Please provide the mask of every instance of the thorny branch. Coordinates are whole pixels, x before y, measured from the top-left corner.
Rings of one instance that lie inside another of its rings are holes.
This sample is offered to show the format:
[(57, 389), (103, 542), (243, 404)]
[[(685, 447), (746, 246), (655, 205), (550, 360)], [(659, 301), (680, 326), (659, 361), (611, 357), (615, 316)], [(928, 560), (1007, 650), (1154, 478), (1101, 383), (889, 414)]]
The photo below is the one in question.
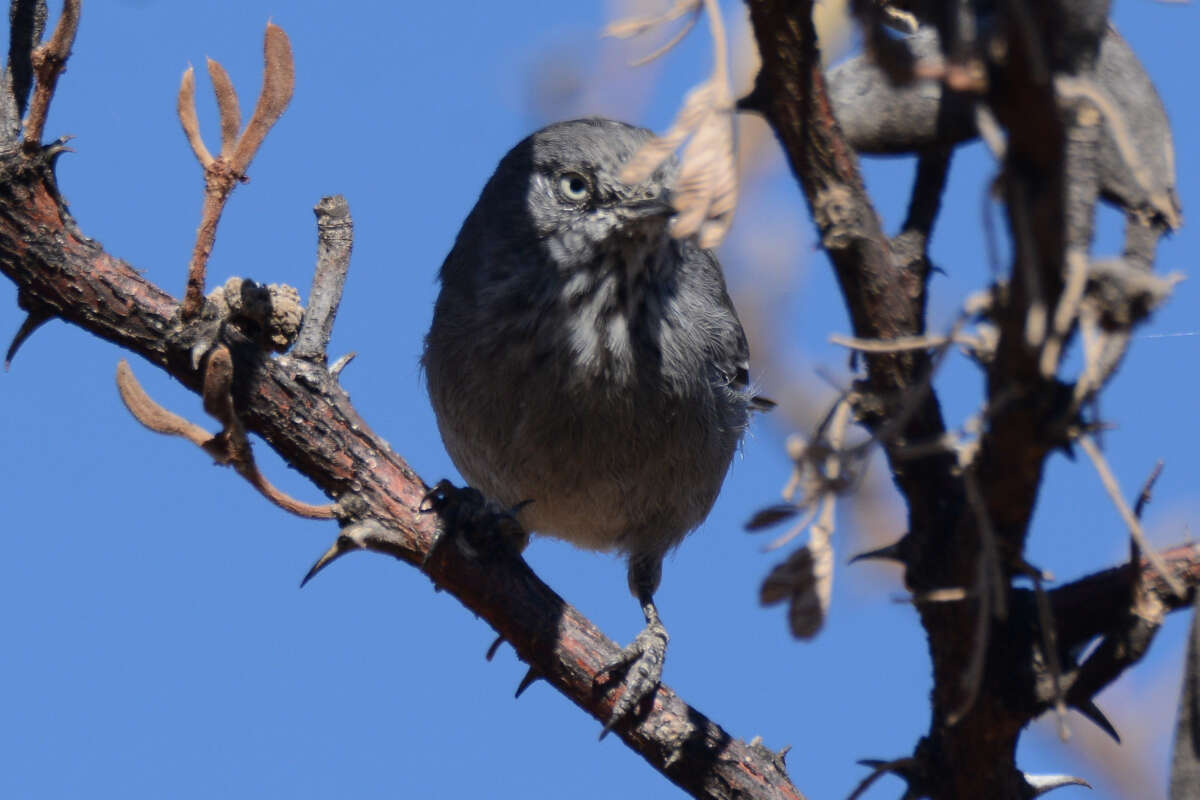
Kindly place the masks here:
[[(1068, 245), (1087, 233), (1067, 225), (1063, 167), (1069, 146), (1057, 96), (1095, 98), (1078, 88), (1075, 62), (1045, 48), (1054, 19), (1014, 2), (1006, 63), (977, 72), (974, 33), (938, 17), (939, 33), (956, 48), (944, 75), (949, 85), (982, 93), (986, 113), (1007, 133), (1000, 179), (1017, 251), (1009, 282), (994, 288), (989, 314), (999, 334), (989, 360), (987, 420), (966, 475), (952, 448), (941, 446), (947, 431), (929, 381), (934, 362), (924, 321), (928, 265), (924, 250), (949, 156), (933, 153), (924, 165), (930, 194), (914, 202), (902, 236), (887, 238), (862, 184), (854, 149), (841, 133), (820, 69), (808, 3), (747, 0), (763, 63), (755, 88), (738, 106), (764, 114), (777, 133), (807, 199), (846, 301), (866, 370), (845, 407), (878, 436), (909, 507), (909, 533), (891, 552), (903, 562), (930, 640), (935, 676), (932, 728), (909, 757), (878, 764), (908, 779), (911, 791), (936, 797), (983, 796), (1008, 797), (1028, 797), (1055, 783), (1020, 774), (1011, 760), (1019, 730), (1065, 691), (1066, 702), (1086, 710), (1094, 693), (1144, 654), (1163, 613), (1188, 602), (1170, 586), (1200, 584), (1200, 549), (1189, 547), (1166, 552), (1157, 571), (1138, 561), (1047, 592), (1051, 613), (1037, 615), (1033, 598), (1007, 584), (1024, 566), (1021, 553), (1045, 458), (1054, 448), (1069, 446), (1084, 404), (1109, 376), (1124, 350), (1120, 335), (1082, 396), (1057, 381), (1054, 368), (1075, 313), (1106, 334), (1128, 329), (1153, 308), (1153, 301), (1105, 303), (1114, 276), (1132, 286), (1129, 274), (1068, 264)], [(291, 53), (281, 29), (268, 26), (263, 90), (251, 121), (239, 138), (240, 112), (229, 78), (215, 61), (209, 64), (221, 121), (221, 155), (212, 156), (198, 134), (191, 69), (180, 89), (180, 121), (207, 178), (204, 220), (197, 238), (184, 307), (78, 232), (58, 193), (51, 166), (61, 146), (39, 149), (46, 111), (73, 40), (80, 2), (69, 0), (53, 36), (32, 58), (36, 79), (23, 148), (4, 147), (0, 159), (0, 269), (15, 282), (30, 317), (25, 333), (55, 315), (147, 358), (199, 394), (223, 426), (217, 437), (155, 405), (126, 377), (122, 389), (147, 426), (189, 438), (258, 484), (246, 432), (256, 432), (333, 498), (342, 529), (336, 547), (370, 549), (408, 561), (486, 620), (550, 683), (598, 719), (607, 719), (613, 699), (594, 692), (597, 673), (616, 655), (617, 647), (549, 589), (511, 551), (476, 547), (473, 557), (435, 543), (449, 525), (485, 543), (496, 520), (468, 503), (438, 503), (441, 514), (429, 513), (427, 486), (360, 419), (323, 359), (337, 296), (315, 316), (314, 345), (290, 356), (266, 357), (264, 343), (238, 336), (231, 325), (201, 326), (204, 269), (223, 203), (292, 95)], [(642, 718), (616, 729), (623, 740), (673, 781), (697, 797), (799, 797), (776, 754), (735, 740), (663, 686)], [(694, 184), (704, 189), (700, 227), (727, 225), (736, 186), (719, 161)], [(838, 455), (845, 418), (840, 421), (832, 453), (824, 453), (818, 539), (830, 528), (835, 485), (847, 476)], [(714, 3), (708, 0), (718, 66), (702, 117), (723, 122), (733, 109), (721, 88), (725, 48)], [(1100, 636), (1102, 644), (1081, 664), (1048, 665), (1038, 620), (1053, 619), (1062, 653)], [(1177, 224), (1171, 187), (1158, 201), (1135, 245)], [(977, 699), (953, 726), (948, 720), (961, 701), (961, 682), (980, 658)], [(1008, 615), (985, 613), (996, 582), (984, 572), (999, 569), (1009, 592)], [(724, 153), (726, 142), (695, 136), (699, 151)], [(1145, 262), (1145, 248), (1129, 256), (1130, 264)], [(19, 80), (4, 89), (20, 95)], [(1151, 285), (1146, 296), (1166, 296)]]
[[(1037, 788), (1013, 763), (1016, 739), (1025, 723), (1061, 698), (1088, 713), (1098, 687), (1134, 661), (1106, 660), (1107, 669), (1058, 663), (1078, 642), (1066, 634), (1079, 625), (1078, 609), (1050, 606), (1040, 589), (1040, 573), (1021, 557), (1046, 458), (1090, 428), (1080, 415), (1122, 358), (1130, 327), (1145, 316), (1122, 312), (1100, 324), (1105, 268), (1086, 259), (1094, 204), (1099, 195), (1120, 203), (1131, 220), (1117, 306), (1129, 310), (1133, 273), (1149, 265), (1156, 236), (1179, 222), (1171, 169), (1149, 172), (1120, 154), (1169, 150), (1170, 138), (1153, 89), (1130, 91), (1144, 77), (1126, 45), (1106, 24), (1107, 2), (1001, 3), (994, 18), (975, 18), (973, 3), (855, 2), (876, 66), (865, 56), (835, 71), (832, 99), (820, 71), (809, 3), (747, 0), (763, 64), (753, 91), (738, 106), (762, 113), (775, 131), (807, 200), (848, 307), (855, 338), (842, 342), (865, 352), (866, 376), (859, 384), (857, 416), (881, 441), (909, 510), (909, 533), (895, 545), (870, 554), (900, 559), (929, 638), (935, 681), (932, 724), (903, 773), (912, 797), (1028, 797)], [(973, 353), (988, 378), (980, 437), (965, 451), (947, 437), (934, 391), (915, 392), (929, 376), (931, 347), (958, 337), (930, 338), (924, 323), (925, 285), (930, 270), (923, 251), (944, 180), (949, 148), (977, 133), (977, 126), (994, 130), (1002, 169), (995, 183), (1004, 201), (1014, 242), (1014, 261), (1008, 280), (993, 287), (982, 312), (989, 333)], [(918, 152), (921, 160), (905, 235), (886, 239), (858, 175), (854, 150), (831, 111), (835, 106), (858, 148), (874, 152)], [(1130, 619), (1157, 618), (1144, 596), (1117, 590), (1115, 605), (1093, 623), (1118, 652), (1142, 654), (1150, 637), (1131, 647)], [(1088, 321), (1096, 343), (1079, 386), (1057, 379), (1064, 342)], [(892, 9), (926, 28), (910, 41), (878, 34), (879, 26), (894, 24)], [(1014, 574), (1034, 575), (1038, 590), (1026, 596), (1010, 587)], [(1174, 565), (1146, 551), (1159, 564), (1162, 585), (1178, 582)], [(910, 419), (897, 414), (906, 397), (921, 404)], [(1105, 675), (1105, 681), (1081, 680), (1081, 672)], [(963, 705), (963, 679), (974, 701)]]
[[(509, 548), (481, 548), (470, 558), (457, 547), (434, 547), (446, 526), (490, 542), (492, 521), (469, 514), (469, 504), (449, 504), (443, 513), (429, 513), (427, 485), (365, 424), (320, 358), (266, 355), (268, 344), (241, 333), (237, 324), (211, 325), (206, 316), (186, 322), (178, 302), (80, 232), (58, 193), (52, 167), (57, 148), (29, 152), (0, 146), (0, 270), (15, 283), (24, 301), (146, 358), (205, 398), (205, 407), (223, 422), (217, 438), (139, 395), (131, 377), (122, 379), (122, 390), (144, 425), (188, 438), (247, 474), (252, 468), (245, 432), (256, 432), (288, 462), (335, 499), (345, 548), (366, 548), (408, 562), (490, 624), (554, 687), (598, 720), (607, 720), (615, 697), (595, 691), (598, 673), (615, 659), (620, 648), (545, 585)], [(641, 714), (616, 726), (618, 736), (675, 784), (698, 798), (756, 797), (796, 800), (803, 797), (788, 779), (780, 754), (734, 738), (662, 685)], [(264, 101), (238, 144), (230, 161), (237, 178), (290, 93), (290, 76), (285, 88), (263, 89), (273, 100)], [(223, 156), (212, 158), (198, 138), (188, 135), (199, 160), (226, 158), (235, 116), (220, 70), (213, 70), (222, 116)], [(268, 29), (268, 74), (273, 71), (272, 41), (287, 43), (281, 31)], [(183, 125), (191, 128), (184, 101)], [(217, 221), (207, 204), (205, 220)]]

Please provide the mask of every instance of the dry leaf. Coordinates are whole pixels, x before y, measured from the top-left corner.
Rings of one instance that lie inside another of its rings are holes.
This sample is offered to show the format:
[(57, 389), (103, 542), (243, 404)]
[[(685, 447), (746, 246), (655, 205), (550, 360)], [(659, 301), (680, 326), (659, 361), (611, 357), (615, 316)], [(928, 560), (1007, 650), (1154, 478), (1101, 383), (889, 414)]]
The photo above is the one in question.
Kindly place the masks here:
[(814, 637), (823, 626), (832, 595), (833, 553), (828, 544), (812, 543), (796, 550), (783, 562), (775, 567), (763, 582), (760, 592), (760, 601), (764, 606), (777, 604), (785, 600), (789, 602), (788, 617), (790, 630), (796, 638), (807, 639)]

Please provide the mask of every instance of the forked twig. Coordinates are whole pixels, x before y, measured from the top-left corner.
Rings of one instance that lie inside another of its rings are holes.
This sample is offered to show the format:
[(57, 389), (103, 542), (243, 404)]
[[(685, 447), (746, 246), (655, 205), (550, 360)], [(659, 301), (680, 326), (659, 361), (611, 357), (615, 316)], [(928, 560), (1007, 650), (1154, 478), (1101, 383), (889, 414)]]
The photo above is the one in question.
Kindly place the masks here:
[(657, 16), (627, 19), (612, 23), (604, 29), (603, 35), (618, 38), (631, 38), (659, 26), (673, 21), (686, 14), (691, 14), (681, 28), (662, 45), (650, 53), (631, 62), (630, 67), (642, 66), (662, 56), (676, 45), (688, 34), (698, 21), (703, 8), (702, 0), (675, 0), (674, 4), (664, 12)]
[(184, 320), (190, 320), (198, 314), (203, 304), (205, 271), (215, 238), (217, 225), (225, 203), (236, 184), (246, 180), (246, 170), (269, 130), (279, 118), (290, 100), (294, 84), (294, 70), (289, 40), (283, 30), (272, 23), (268, 23), (264, 39), (264, 70), (263, 83), (254, 113), (239, 137), (240, 113), (237, 96), (228, 75), (218, 62), (208, 59), (208, 67), (220, 115), (222, 144), (219, 156), (214, 158), (205, 146), (200, 132), (194, 101), (194, 70), (190, 65), (183, 75), (178, 96), (178, 114), (187, 139), (205, 174), (205, 200), (188, 273), (187, 287), (181, 313)]
[(63, 11), (49, 40), (33, 49), (32, 64), (36, 78), (36, 82), (25, 123), (24, 147), (28, 149), (40, 147), (49, 108), (57, 83), (58, 78), (65, 68), (77, 32), (81, 8), (81, 0), (64, 0)]
[(917, 760), (911, 756), (888, 761), (862, 760), (858, 761), (861, 765), (872, 767), (872, 772), (860, 782), (846, 800), (857, 800), (879, 778), (885, 774), (894, 773), (903, 777), (902, 770), (915, 768), (918, 764)]

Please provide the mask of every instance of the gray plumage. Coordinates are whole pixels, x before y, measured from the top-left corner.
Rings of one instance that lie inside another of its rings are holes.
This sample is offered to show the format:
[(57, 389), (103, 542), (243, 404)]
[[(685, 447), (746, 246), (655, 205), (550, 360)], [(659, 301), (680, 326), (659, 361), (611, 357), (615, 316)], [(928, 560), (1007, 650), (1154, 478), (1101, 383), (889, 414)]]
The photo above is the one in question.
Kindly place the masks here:
[[(1154, 87), (1135, 54), (1113, 26), (1106, 27), (1094, 68), (1081, 75), (1091, 86), (1105, 114), (1097, 154), (1101, 196), (1155, 228), (1158, 236), (1181, 225), (1181, 213), (1177, 196), (1174, 149), (1165, 109)], [(922, 78), (902, 86), (893, 85), (886, 73), (863, 54), (828, 71), (827, 81), (836, 117), (849, 142), (860, 152), (872, 154), (898, 154), (967, 141), (977, 136), (973, 96), (944, 89), (940, 81)], [(902, 42), (914, 59), (933, 61), (941, 59), (941, 44), (934, 28), (923, 28)], [(1148, 252), (1138, 254), (1142, 261), (1153, 260), (1153, 244)], [(1126, 133), (1117, 134), (1113, 125), (1119, 121)]]
[(523, 140), (503, 158), (462, 227), (440, 273), (441, 287), (423, 359), (431, 400), (448, 453), (469, 483), (505, 507), (532, 500), (518, 514), (524, 528), (593, 549), (618, 551), (629, 557), (629, 583), (647, 615), (647, 628), (614, 668), (630, 666), (625, 695), (609, 726), (658, 682), (663, 653), (646, 652), (667, 641), (652, 602), (664, 554), (706, 518), (757, 401), (747, 385), (747, 344), (715, 257), (692, 242), (669, 238), (669, 186), (678, 168), (672, 161), (641, 185), (628, 186), (619, 179), (620, 169), (651, 133), (603, 118), (553, 124)]

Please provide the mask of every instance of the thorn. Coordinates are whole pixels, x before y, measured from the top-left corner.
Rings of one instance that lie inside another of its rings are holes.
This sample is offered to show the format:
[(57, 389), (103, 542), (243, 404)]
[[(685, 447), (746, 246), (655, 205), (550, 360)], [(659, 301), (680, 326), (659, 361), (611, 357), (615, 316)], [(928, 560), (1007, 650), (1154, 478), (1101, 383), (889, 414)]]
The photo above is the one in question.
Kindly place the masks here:
[(1083, 786), (1089, 789), (1093, 788), (1090, 783), (1079, 777), (1067, 775), (1036, 775), (1024, 774), (1024, 779), (1031, 792), (1030, 797), (1037, 797), (1064, 786), (1073, 785)]
[(329, 373), (334, 380), (337, 380), (342, 371), (356, 356), (357, 352), (350, 352), (339, 357), (332, 365), (329, 369)]
[(1033, 580), (1039, 580), (1043, 582), (1053, 582), (1057, 579), (1052, 572), (1039, 568), (1022, 558), (1017, 560), (1015, 567), (1016, 571), (1023, 574)]
[(761, 80), (762, 76), (760, 72), (751, 91), (736, 101), (735, 108), (738, 112), (745, 112), (763, 114), (765, 109), (765, 93), (762, 89), (762, 85)]
[(544, 677), (540, 671), (534, 666), (530, 666), (525, 675), (518, 686), (514, 695), (514, 699), (518, 698), (536, 681)]
[(11, 342), (5, 356), (4, 369), (8, 372), (12, 361), (22, 344), (38, 329), (46, 322), (52, 318), (52, 314), (41, 311), (29, 311)]
[(300, 583), (301, 589), (322, 570), (335, 560), (345, 554), (362, 548), (360, 544), (350, 537), (341, 533), (332, 545), (313, 565)]
[(74, 148), (68, 146), (66, 143), (77, 137), (73, 135), (63, 135), (54, 141), (42, 146), (42, 150), (45, 157), (50, 160), (52, 165), (56, 162), (57, 158), (64, 153), (68, 152), (75, 153)]
[(496, 654), (500, 646), (504, 643), (505, 639), (504, 635), (498, 635), (493, 643), (489, 647), (486, 652), (485, 659), (489, 662), (491, 662)]
[(781, 763), (786, 763), (786, 757), (794, 747), (789, 744), (783, 747), (778, 751), (777, 756)]
[(1135, 502), (1134, 511), (1135, 518), (1141, 519), (1146, 506), (1151, 500), (1151, 492), (1164, 467), (1164, 461), (1159, 459), (1146, 480)]
[(884, 774), (892, 774), (904, 780), (908, 787), (903, 798), (926, 796), (917, 791), (916, 769), (919, 763), (912, 757), (903, 757), (898, 759), (887, 761), (880, 759), (859, 759), (858, 764), (869, 768), (873, 771), (858, 784), (847, 800), (856, 800), (877, 780)]
[(897, 562), (903, 565), (907, 565), (907, 534), (893, 544), (854, 555), (847, 563), (851, 564), (867, 560), (888, 560)]
[(198, 371), (203, 360), (210, 350), (212, 343), (211, 341), (202, 341), (196, 343), (190, 350), (191, 367), (194, 371)]
[(1121, 739), (1117, 731), (1109, 719), (1098, 707), (1093, 700), (1089, 698), (1081, 702), (1073, 702), (1071, 705), (1083, 715), (1111, 737), (1117, 744), (1121, 744)]

